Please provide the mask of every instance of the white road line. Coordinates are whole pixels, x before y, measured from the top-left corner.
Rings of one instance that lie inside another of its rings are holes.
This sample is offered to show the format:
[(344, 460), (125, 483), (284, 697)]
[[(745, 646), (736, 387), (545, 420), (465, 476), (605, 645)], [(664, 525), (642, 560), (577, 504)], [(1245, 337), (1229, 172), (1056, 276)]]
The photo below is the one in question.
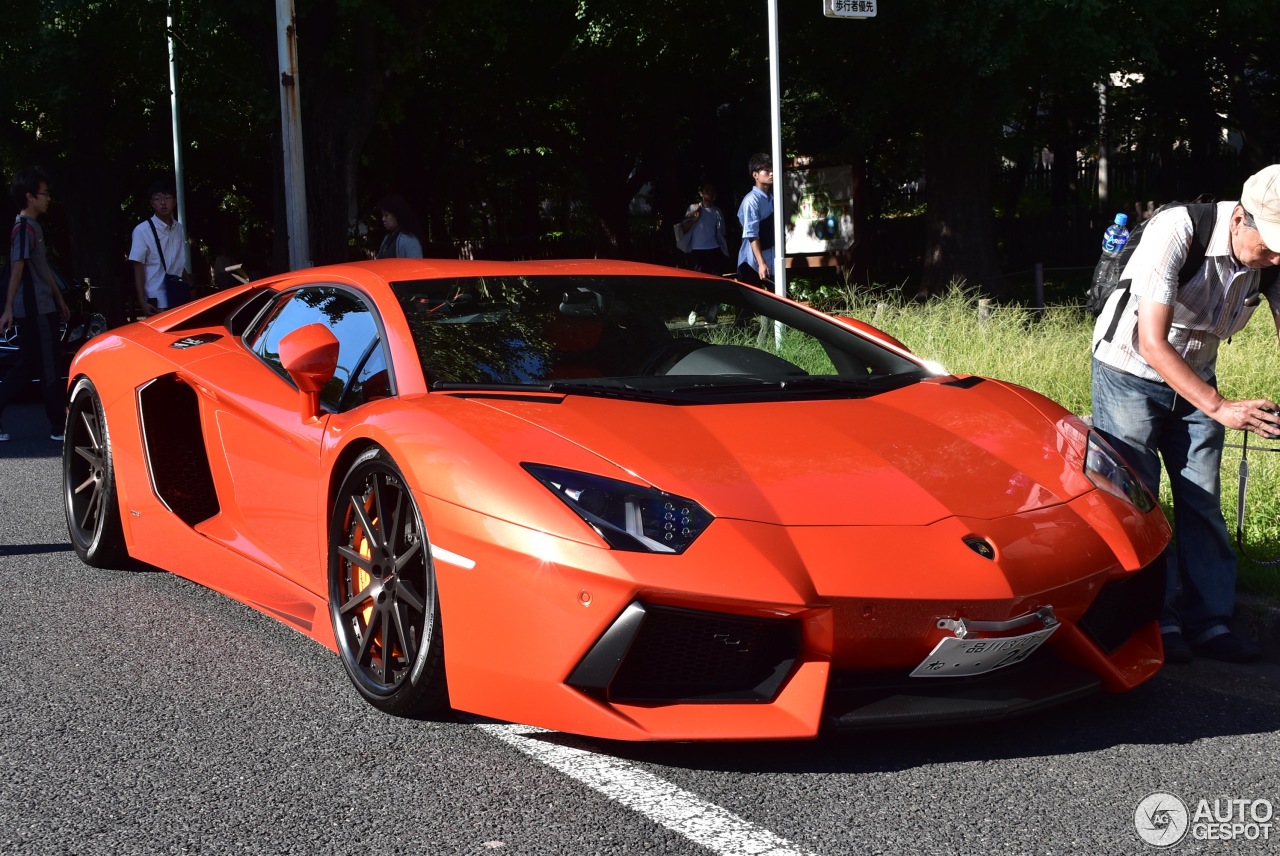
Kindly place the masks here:
[(681, 834), (715, 853), (725, 856), (815, 856), (812, 852), (796, 849), (786, 840), (623, 760), (529, 737), (546, 731), (532, 726), (493, 724), (477, 724), (477, 728), (669, 829)]

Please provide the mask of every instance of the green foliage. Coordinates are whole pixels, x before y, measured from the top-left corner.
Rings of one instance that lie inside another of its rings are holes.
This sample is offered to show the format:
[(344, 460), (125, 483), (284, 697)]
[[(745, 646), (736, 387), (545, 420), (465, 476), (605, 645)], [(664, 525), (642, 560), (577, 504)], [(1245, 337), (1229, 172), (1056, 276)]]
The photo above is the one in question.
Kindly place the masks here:
[[(392, 189), (416, 203), (434, 243), (460, 239), (518, 240), (556, 231), (588, 237), (601, 255), (633, 255), (630, 202), (646, 184), (654, 211), (670, 223), (702, 181), (714, 181), (727, 212), (747, 188), (746, 157), (769, 146), (767, 8), (710, 0), (695, 7), (675, 0), (545, 0), (535, 3), (344, 0), (297, 7), (313, 241), (350, 245), (349, 227), (366, 220), (380, 195)], [(989, 200), (988, 172), (1025, 166), (1032, 153), (1050, 147), (1065, 165), (1100, 148), (1096, 83), (1115, 71), (1141, 73), (1142, 83), (1108, 91), (1112, 150), (1147, 152), (1153, 165), (1142, 187), (1170, 183), (1168, 163), (1192, 166), (1203, 181), (1149, 195), (1166, 199), (1206, 190), (1228, 199), (1247, 170), (1280, 151), (1279, 19), (1270, 0), (1239, 0), (1208, 13), (1188, 0), (1156, 4), (1119, 0), (995, 0), (978, 6), (938, 0), (883, 4), (876, 19), (856, 22), (825, 19), (811, 0), (781, 0), (779, 13), (784, 151), (856, 166), (859, 214), (881, 219), (896, 212), (895, 189), (928, 173), (922, 214), (929, 222), (926, 262), (931, 282), (946, 283), (956, 274), (986, 286), (1001, 264), (988, 223), (993, 211), (1012, 220), (1031, 211), (1078, 219), (1093, 190), (1061, 186), (1021, 206), (1017, 190)], [(12, 5), (0, 34), (0, 164), (7, 173), (35, 161), (53, 169), (78, 233), (74, 244), (87, 261), (118, 256), (147, 180), (172, 162), (164, 5), (148, 0), (36, 0)], [(213, 3), (174, 2), (190, 233), (199, 239), (231, 232), (267, 239), (279, 223), (279, 77), (272, 6), (253, 0), (219, 0)], [(1226, 166), (1214, 166), (1224, 127), (1239, 131), (1246, 148)]]

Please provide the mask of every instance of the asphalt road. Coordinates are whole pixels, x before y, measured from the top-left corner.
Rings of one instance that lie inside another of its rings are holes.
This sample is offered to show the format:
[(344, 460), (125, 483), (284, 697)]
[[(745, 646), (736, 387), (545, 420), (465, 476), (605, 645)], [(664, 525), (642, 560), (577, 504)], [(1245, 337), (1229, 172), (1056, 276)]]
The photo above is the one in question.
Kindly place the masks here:
[(359, 701), (335, 656), (293, 631), (230, 600), (154, 568), (109, 573), (82, 566), (67, 542), (59, 493), (60, 447), (48, 440), (35, 406), (24, 403), (4, 413), (13, 441), (0, 444), (0, 762), (0, 854), (591, 854), (595, 853), (734, 854), (1135, 854), (1160, 852), (1138, 836), (1134, 812), (1147, 796), (1163, 791), (1181, 799), (1192, 816), (1202, 799), (1222, 813), (1244, 806), (1246, 824), (1231, 842), (1197, 839), (1193, 825), (1175, 851), (1280, 853), (1280, 665), (1171, 667), (1132, 695), (1105, 696), (1012, 723), (826, 740), (804, 744), (636, 745), (590, 741), (462, 716), (452, 721), (418, 722), (386, 717)]

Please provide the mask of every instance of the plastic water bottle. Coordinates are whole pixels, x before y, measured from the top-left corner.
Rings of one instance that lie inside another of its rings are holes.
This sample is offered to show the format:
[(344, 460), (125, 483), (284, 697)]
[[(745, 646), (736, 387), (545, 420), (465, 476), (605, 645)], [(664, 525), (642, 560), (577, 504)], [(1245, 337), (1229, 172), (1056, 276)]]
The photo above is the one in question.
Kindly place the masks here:
[(1112, 224), (1106, 229), (1102, 244), (1102, 255), (1095, 267), (1092, 283), (1087, 294), (1086, 307), (1096, 317), (1102, 312), (1122, 273), (1120, 268), (1122, 251), (1129, 238), (1130, 233), (1127, 228), (1128, 216), (1123, 213), (1117, 213)]
[(1106, 229), (1103, 240), (1102, 247), (1104, 254), (1112, 255), (1118, 257), (1127, 241), (1130, 233), (1127, 228), (1128, 216), (1123, 213), (1117, 213), (1112, 224)]

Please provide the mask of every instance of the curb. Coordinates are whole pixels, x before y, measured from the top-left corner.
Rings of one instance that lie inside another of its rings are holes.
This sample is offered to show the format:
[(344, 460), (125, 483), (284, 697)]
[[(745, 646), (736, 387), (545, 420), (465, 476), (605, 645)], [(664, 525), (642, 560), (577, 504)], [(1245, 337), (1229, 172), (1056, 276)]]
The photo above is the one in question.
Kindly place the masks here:
[(1239, 592), (1237, 596), (1234, 630), (1239, 635), (1257, 642), (1263, 648), (1263, 661), (1280, 664), (1280, 605), (1273, 599), (1257, 595)]

